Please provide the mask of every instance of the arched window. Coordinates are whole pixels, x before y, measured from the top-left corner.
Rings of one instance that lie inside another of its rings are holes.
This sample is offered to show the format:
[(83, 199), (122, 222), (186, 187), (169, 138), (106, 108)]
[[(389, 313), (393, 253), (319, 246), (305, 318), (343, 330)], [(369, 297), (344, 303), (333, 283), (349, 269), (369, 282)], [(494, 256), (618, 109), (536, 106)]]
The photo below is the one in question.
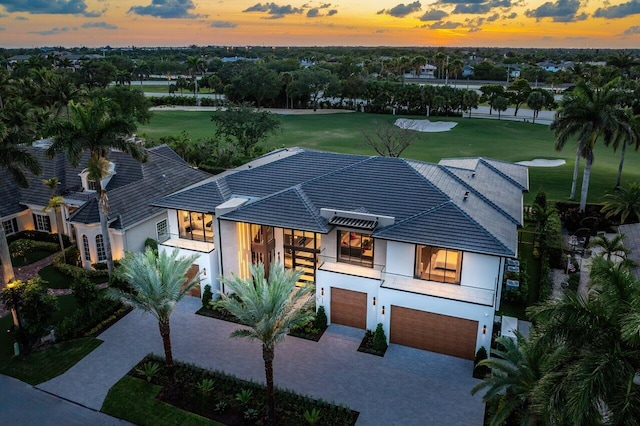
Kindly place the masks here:
[(99, 262), (105, 261), (107, 259), (105, 250), (103, 237), (101, 233), (96, 236), (96, 247), (97, 251), (98, 261)]
[(89, 244), (88, 239), (86, 235), (82, 235), (83, 246), (84, 254), (84, 259), (88, 261), (91, 261), (91, 257)]

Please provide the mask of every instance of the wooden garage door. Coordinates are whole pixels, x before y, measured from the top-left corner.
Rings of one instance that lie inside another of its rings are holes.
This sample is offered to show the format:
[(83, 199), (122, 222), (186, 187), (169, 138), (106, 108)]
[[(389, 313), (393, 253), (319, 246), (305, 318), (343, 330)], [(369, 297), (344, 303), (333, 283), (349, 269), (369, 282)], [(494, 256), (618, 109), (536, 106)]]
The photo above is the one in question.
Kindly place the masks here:
[(474, 359), (478, 327), (478, 322), (470, 320), (415, 310), (396, 306), (391, 306), (390, 342), (467, 359)]
[(332, 287), (331, 290), (331, 323), (340, 324), (363, 329), (366, 329), (366, 320), (367, 294), (360, 292), (341, 289)]
[[(185, 285), (187, 281), (188, 282), (198, 274), (199, 270), (199, 265), (195, 264), (192, 264), (188, 270), (186, 274), (186, 280)], [(201, 289), (199, 284), (197, 284), (187, 293), (188, 295), (201, 298)]]

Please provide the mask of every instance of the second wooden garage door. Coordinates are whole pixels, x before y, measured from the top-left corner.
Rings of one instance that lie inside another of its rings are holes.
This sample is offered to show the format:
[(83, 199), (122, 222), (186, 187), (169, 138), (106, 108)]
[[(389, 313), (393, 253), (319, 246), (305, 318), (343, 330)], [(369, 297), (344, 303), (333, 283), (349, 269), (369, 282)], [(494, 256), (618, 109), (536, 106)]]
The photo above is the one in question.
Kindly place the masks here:
[(331, 323), (340, 324), (363, 329), (366, 329), (366, 318), (367, 294), (360, 292), (341, 289), (332, 287), (331, 290)]
[(478, 327), (478, 322), (470, 320), (415, 310), (396, 306), (391, 306), (390, 342), (467, 359), (474, 359)]

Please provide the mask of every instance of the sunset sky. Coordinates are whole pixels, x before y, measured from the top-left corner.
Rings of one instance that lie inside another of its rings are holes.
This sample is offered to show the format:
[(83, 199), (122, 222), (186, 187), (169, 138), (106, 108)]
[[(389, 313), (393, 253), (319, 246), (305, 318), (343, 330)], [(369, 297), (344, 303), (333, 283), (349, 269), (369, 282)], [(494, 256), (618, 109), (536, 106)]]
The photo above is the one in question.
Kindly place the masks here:
[(496, 46), (519, 47), (640, 48), (640, 0), (424, 0), (400, 2), (392, 0), (330, 0), (326, 2), (314, 0), (259, 1), (253, 0), (0, 0), (0, 47), (79, 46), (168, 46), (205, 45), (323, 46), (330, 45), (365, 46)]

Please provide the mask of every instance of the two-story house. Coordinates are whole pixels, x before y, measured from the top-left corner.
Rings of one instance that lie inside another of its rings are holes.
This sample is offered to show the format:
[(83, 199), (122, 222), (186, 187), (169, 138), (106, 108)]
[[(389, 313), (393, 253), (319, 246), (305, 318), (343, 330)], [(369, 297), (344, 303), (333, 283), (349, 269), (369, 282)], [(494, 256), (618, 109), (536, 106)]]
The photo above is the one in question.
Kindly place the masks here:
[(214, 291), (226, 291), (216, 277), (248, 276), (250, 263), (261, 261), (268, 268), (274, 261), (303, 272), (299, 285), (315, 284), (317, 306), (324, 305), (330, 322), (371, 330), (381, 322), (391, 342), (470, 359), (480, 346), (489, 346), (494, 312), (498, 308), (505, 261), (517, 257), (517, 229), (522, 223), (522, 192), (528, 190), (527, 167), (483, 158), (443, 160), (438, 164), (395, 158), (359, 156), (292, 148), (275, 151), (239, 168), (221, 174), (191, 188), (160, 199), (154, 205), (167, 208), (170, 234), (160, 245), (161, 251), (178, 247), (186, 253), (198, 253), (197, 268), (202, 271), (203, 285), (210, 284)]

